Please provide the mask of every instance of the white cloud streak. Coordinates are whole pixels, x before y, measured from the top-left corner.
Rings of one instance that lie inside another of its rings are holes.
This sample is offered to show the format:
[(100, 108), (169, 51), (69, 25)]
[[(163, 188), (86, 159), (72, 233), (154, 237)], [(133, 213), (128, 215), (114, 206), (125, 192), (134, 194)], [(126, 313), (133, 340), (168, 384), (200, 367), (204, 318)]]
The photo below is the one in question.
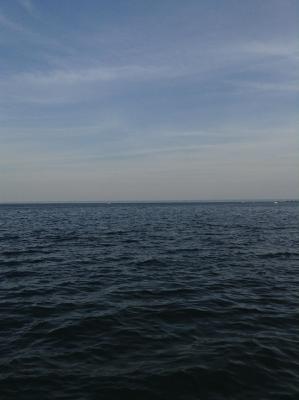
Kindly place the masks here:
[(79, 70), (57, 70), (46, 72), (42, 72), (26, 73), (18, 75), (15, 79), (19, 82), (36, 85), (74, 85), (83, 83), (104, 82), (108, 82), (116, 80), (143, 80), (169, 77), (169, 76), (173, 77), (178, 75), (178, 71), (175, 71), (166, 67), (147, 66), (137, 65), (126, 65), (117, 67), (113, 66), (109, 67), (101, 66), (94, 68), (87, 68)]
[(5, 15), (0, 11), (0, 27), (14, 31), (19, 33), (23, 33), (26, 31), (24, 27), (20, 24), (12, 20)]
[(19, 0), (19, 3), (22, 8), (28, 13), (32, 16), (35, 17), (37, 15), (36, 12), (36, 8), (32, 0)]

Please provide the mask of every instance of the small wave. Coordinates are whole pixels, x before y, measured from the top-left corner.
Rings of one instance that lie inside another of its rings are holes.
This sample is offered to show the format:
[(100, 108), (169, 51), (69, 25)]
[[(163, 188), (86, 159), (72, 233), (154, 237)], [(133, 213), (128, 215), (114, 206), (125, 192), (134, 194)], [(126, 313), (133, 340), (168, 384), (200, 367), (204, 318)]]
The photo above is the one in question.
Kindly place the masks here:
[(133, 263), (140, 267), (145, 266), (162, 267), (167, 267), (168, 265), (167, 263), (156, 258), (151, 258), (141, 261), (137, 261)]
[(4, 251), (0, 253), (0, 256), (13, 257), (24, 256), (34, 254), (49, 254), (50, 252), (49, 250), (39, 249), (26, 249), (22, 250), (10, 250)]
[(11, 260), (1, 260), (0, 263), (3, 268), (3, 266), (10, 267), (16, 267), (22, 265), (22, 261), (17, 260), (13, 259)]
[(4, 241), (17, 240), (21, 238), (19, 235), (3, 235), (5, 236), (0, 236), (0, 241)]
[(15, 270), (11, 270), (4, 273), (5, 277), (9, 279), (12, 278), (20, 278), (30, 276), (34, 275), (33, 274), (33, 272), (29, 270), (23, 270), (13, 269)]
[(110, 231), (104, 232), (105, 235), (110, 236), (120, 236), (128, 233), (127, 231), (117, 230), (113, 231)]
[(195, 253), (199, 252), (199, 248), (177, 248), (175, 249), (170, 249), (166, 250), (166, 253), (169, 254), (174, 254), (172, 255), (183, 253)]
[(289, 258), (294, 256), (297, 257), (299, 256), (299, 253), (297, 252), (283, 251), (285, 252), (270, 252), (262, 254), (258, 254), (257, 257), (264, 259), (273, 258)]

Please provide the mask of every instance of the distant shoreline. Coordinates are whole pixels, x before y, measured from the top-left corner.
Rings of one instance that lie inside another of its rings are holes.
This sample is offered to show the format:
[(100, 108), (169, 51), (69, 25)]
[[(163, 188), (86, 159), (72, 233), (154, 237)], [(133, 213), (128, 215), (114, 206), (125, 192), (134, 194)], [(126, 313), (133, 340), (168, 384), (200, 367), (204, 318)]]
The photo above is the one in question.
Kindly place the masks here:
[(120, 204), (123, 205), (127, 204), (131, 205), (138, 204), (204, 204), (208, 203), (212, 204), (219, 203), (217, 204), (232, 203), (278, 203), (295, 202), (299, 202), (299, 199), (267, 199), (245, 200), (237, 200), (233, 199), (231, 200), (146, 200), (142, 201), (140, 200), (106, 201), (91, 201), (50, 201), (16, 201), (0, 202), (0, 206), (7, 205), (79, 205), (83, 204), (100, 205), (116, 205)]

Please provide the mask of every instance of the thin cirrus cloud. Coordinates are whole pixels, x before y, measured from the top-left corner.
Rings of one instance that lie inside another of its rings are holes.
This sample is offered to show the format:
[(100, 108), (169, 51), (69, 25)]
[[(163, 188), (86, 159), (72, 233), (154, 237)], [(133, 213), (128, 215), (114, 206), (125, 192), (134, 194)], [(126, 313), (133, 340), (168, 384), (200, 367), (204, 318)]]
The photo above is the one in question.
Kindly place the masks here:
[(26, 84), (37, 85), (74, 85), (84, 83), (102, 82), (118, 80), (132, 80), (163, 78), (169, 77), (170, 75), (174, 76), (173, 71), (166, 68), (151, 66), (127, 65), (129, 66), (121, 66), (117, 67), (113, 66), (109, 67), (102, 66), (91, 68), (80, 69), (74, 70), (70, 69), (66, 70), (55, 70), (47, 72), (26, 73), (17, 77), (17, 82), (25, 82)]
[(34, 18), (37, 14), (37, 10), (34, 4), (31, 0), (19, 0), (19, 3), (21, 7), (23, 7), (24, 10), (32, 16), (34, 16)]
[(22, 25), (19, 24), (10, 19), (4, 14), (0, 12), (0, 27), (13, 31), (20, 32), (24, 32), (25, 30)]
[(0, 165), (0, 201), (45, 200), (98, 200), (243, 198), (297, 198), (298, 165), (297, 116), (298, 96), (298, 30), (296, 26), (297, 5), (294, 0), (238, 3), (232, 0), (226, 2), (190, 1), (184, 7), (180, 1), (164, 1), (149, 6), (147, 2), (116, 1), (114, 7), (106, 1), (72, 2), (72, 7), (67, 3), (20, 0), (15, 2), (4, 1), (0, 10), (1, 47), (0, 86)]
[[(259, 45), (248, 43), (242, 48), (232, 46), (226, 51), (222, 49), (206, 51), (206, 60), (196, 60), (192, 63), (181, 65), (174, 60), (161, 66), (158, 59), (155, 65), (92, 66), (87, 68), (75, 68), (71, 66), (60, 69), (55, 68), (42, 71), (24, 72), (9, 76), (5, 76), (1, 83), (6, 97), (10, 95), (17, 101), (48, 103), (75, 102), (74, 90), (80, 90), (83, 85), (85, 90), (89, 85), (111, 83), (115, 82), (134, 83), (159, 80), (180, 80), (193, 78), (198, 84), (210, 80), (221, 79), (244, 91), (244, 89), (260, 91), (268, 90), (273, 91), (298, 91), (297, 81), (294, 76), (294, 69), (296, 65), (297, 57), (295, 50), (290, 48), (287, 52), (284, 48), (273, 48), (273, 44), (269, 42), (270, 52), (262, 53), (260, 48), (267, 47), (264, 43)], [(274, 76), (266, 81), (261, 81), (255, 69), (255, 77), (250, 76), (250, 80), (244, 80), (236, 78), (232, 81), (228, 78), (232, 69), (248, 69), (249, 64), (253, 71), (258, 64), (261, 71), (268, 69), (271, 63)], [(275, 74), (285, 70), (285, 75), (278, 80)], [(92, 96), (95, 91), (91, 88), (90, 92)], [(275, 62), (279, 64), (275, 70)], [(214, 62), (209, 62), (209, 56)], [(219, 56), (216, 60), (215, 55)], [(80, 101), (80, 92), (78, 99)]]

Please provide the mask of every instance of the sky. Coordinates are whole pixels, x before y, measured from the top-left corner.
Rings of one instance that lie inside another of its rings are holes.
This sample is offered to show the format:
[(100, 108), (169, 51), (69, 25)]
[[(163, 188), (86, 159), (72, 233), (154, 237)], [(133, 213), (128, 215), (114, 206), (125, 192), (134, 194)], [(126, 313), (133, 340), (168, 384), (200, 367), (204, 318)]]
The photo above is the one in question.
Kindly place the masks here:
[(93, 201), (299, 199), (299, 142), (298, 133), (299, 0), (62, 0), (0, 0), (0, 202), (47, 201)]

